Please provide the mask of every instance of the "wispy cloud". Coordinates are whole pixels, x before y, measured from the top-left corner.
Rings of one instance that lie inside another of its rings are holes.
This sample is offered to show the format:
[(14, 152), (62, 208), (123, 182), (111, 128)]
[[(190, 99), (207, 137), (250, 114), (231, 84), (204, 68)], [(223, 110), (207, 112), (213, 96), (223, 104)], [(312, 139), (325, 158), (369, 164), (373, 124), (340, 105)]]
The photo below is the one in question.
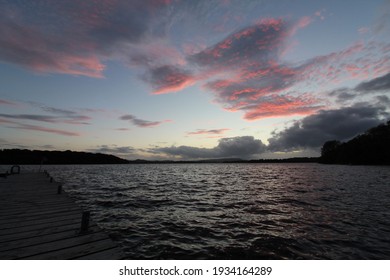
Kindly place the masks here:
[(156, 121), (150, 121), (138, 118), (133, 115), (128, 114), (120, 117), (121, 120), (129, 121), (129, 122), (138, 127), (144, 128), (151, 127), (159, 126), (160, 125), (167, 122), (170, 122), (170, 120)]
[(15, 106), (17, 106), (17, 103), (7, 100), (3, 99), (0, 99), (0, 105)]
[(91, 120), (89, 116), (79, 114), (75, 111), (53, 107), (41, 103), (29, 102), (19, 102), (18, 105), (28, 106), (31, 108), (24, 108), (26, 111), (37, 108), (42, 111), (51, 114), (34, 114), (30, 113), (18, 114), (10, 114), (0, 113), (0, 123), (8, 124), (7, 128), (38, 131), (57, 134), (57, 135), (68, 136), (80, 136), (81, 134), (77, 132), (61, 129), (57, 127), (54, 128), (32, 124), (34, 122), (45, 123), (49, 125), (89, 125)]
[(79, 124), (90, 124), (86, 122), (86, 121), (90, 120), (90, 117), (78, 115), (73, 115), (64, 117), (64, 116), (41, 115), (37, 114), (0, 114), (0, 118), (1, 117), (8, 119), (15, 119), (24, 120), (35, 121), (51, 123), (58, 123)]
[(64, 130), (59, 129), (51, 128), (40, 126), (25, 124), (20, 123), (16, 122), (13, 122), (14, 125), (6, 126), (9, 128), (25, 130), (29, 130), (36, 131), (44, 132), (61, 135), (64, 136), (81, 136), (81, 134), (77, 132), (75, 132)]
[(204, 129), (198, 129), (195, 131), (188, 132), (187, 135), (191, 136), (195, 135), (199, 135), (216, 136), (221, 135), (225, 133), (225, 132), (231, 130), (227, 128), (222, 128), (220, 129), (208, 129), (210, 130)]

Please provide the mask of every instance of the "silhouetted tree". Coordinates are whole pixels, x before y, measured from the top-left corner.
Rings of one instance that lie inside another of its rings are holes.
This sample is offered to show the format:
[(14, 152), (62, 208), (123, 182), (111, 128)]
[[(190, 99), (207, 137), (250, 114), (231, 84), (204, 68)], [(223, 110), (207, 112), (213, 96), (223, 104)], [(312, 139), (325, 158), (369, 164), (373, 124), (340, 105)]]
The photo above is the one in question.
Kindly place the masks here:
[(9, 149), (0, 150), (0, 164), (39, 164), (43, 163), (43, 158), (45, 164), (119, 164), (128, 163), (128, 160), (125, 160), (112, 155), (109, 155), (97, 153), (75, 152), (69, 150), (65, 151), (48, 151), (32, 150)]
[(324, 157), (325, 157), (336, 150), (342, 143), (340, 141), (334, 140), (329, 141), (325, 142), (321, 150), (321, 156)]
[(322, 148), (320, 162), (325, 163), (352, 164), (383, 164), (390, 165), (390, 120), (387, 123), (379, 125), (368, 130), (362, 134), (345, 143), (334, 140), (326, 142)]

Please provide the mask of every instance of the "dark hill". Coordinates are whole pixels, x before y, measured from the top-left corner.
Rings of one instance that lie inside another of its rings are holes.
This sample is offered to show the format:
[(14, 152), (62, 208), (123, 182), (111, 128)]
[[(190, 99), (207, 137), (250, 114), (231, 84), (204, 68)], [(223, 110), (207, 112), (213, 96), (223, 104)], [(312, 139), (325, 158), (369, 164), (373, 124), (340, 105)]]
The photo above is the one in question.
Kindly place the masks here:
[(99, 153), (77, 152), (66, 150), (68, 151), (48, 151), (20, 149), (5, 149), (0, 151), (0, 164), (69, 164), (121, 164), (128, 163), (128, 161), (117, 157), (112, 155), (108, 155)]
[(345, 164), (368, 165), (390, 165), (390, 121), (373, 128), (345, 143), (335, 140), (326, 142), (323, 146), (321, 152), (320, 162), (330, 164)]

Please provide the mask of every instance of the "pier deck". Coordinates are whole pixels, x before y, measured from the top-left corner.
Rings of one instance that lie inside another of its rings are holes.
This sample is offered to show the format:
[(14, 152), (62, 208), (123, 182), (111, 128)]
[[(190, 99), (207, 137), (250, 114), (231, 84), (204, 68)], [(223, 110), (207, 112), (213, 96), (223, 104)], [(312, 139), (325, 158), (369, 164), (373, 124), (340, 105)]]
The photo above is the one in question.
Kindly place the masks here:
[(58, 188), (59, 182), (50, 182), (50, 178), (43, 173), (21, 173), (4, 178), (0, 178), (0, 259), (35, 259), (42, 260), (57, 259), (61, 260), (68, 259), (102, 259), (106, 260), (113, 259), (121, 259), (123, 255), (120, 248), (91, 220), (87, 230), (82, 230), (82, 222), (83, 210), (65, 193)]

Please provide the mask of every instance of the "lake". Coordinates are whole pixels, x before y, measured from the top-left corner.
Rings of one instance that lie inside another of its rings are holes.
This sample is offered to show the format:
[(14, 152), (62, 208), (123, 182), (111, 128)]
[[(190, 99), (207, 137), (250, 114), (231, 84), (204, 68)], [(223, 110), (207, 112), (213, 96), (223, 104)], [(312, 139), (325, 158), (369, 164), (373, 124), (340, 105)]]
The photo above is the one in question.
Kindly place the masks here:
[(128, 259), (390, 259), (390, 166), (352, 166), (309, 164), (243, 164), (160, 164), (44, 166), (56, 180), (64, 183), (65, 190), (85, 208), (90, 210), (93, 218), (123, 248)]

